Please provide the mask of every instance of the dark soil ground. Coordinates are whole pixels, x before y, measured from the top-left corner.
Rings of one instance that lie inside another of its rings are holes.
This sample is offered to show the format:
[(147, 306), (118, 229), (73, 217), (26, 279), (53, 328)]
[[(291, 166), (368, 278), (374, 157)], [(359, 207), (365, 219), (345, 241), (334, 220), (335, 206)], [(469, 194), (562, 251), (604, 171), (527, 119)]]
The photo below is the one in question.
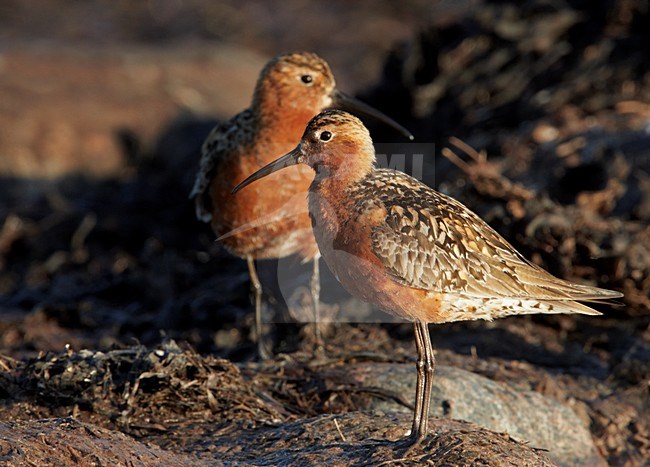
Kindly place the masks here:
[[(424, 181), (463, 201), (496, 228), (526, 256), (561, 277), (623, 291), (620, 307), (597, 305), (604, 317), (560, 316), (515, 317), (492, 323), (460, 323), (431, 328), (438, 363), (461, 367), (521, 389), (531, 389), (570, 405), (589, 428), (600, 454), (610, 465), (641, 465), (650, 458), (650, 80), (650, 39), (648, 2), (625, 0), (615, 2), (475, 2), (449, 8), (444, 3), (412, 2), (400, 8), (364, 1), (339, 24), (345, 6), (336, 2), (314, 7), (319, 26), (282, 29), (308, 8), (297, 2), (292, 14), (256, 3), (149, 2), (149, 9), (100, 1), (74, 5), (63, 14), (58, 1), (23, 20), (29, 2), (5, 2), (0, 19), (3, 54), (0, 64), (0, 388), (0, 459), (11, 464), (123, 464), (164, 465), (322, 463), (471, 465), (483, 461), (497, 465), (551, 464), (543, 451), (465, 422), (439, 419), (425, 445), (407, 452), (394, 443), (409, 425), (405, 415), (363, 412), (374, 398), (411, 398), (338, 384), (347, 364), (358, 362), (412, 362), (415, 353), (409, 324), (332, 324), (324, 326), (327, 361), (314, 362), (312, 328), (284, 322), (266, 327), (276, 358), (257, 364), (245, 264), (221, 250), (209, 228), (197, 222), (187, 197), (197, 163), (196, 151), (215, 120), (244, 107), (266, 56), (291, 48), (310, 48), (327, 57), (344, 86), (413, 130), (418, 141), (435, 144), (435, 153), (425, 156)], [(268, 262), (266, 282), (278, 317), (277, 264)], [(323, 33), (336, 24), (341, 28), (332, 45), (323, 44)], [(324, 305), (334, 311), (359, 305), (347, 300)], [(378, 143), (394, 137), (373, 126), (373, 136)]]

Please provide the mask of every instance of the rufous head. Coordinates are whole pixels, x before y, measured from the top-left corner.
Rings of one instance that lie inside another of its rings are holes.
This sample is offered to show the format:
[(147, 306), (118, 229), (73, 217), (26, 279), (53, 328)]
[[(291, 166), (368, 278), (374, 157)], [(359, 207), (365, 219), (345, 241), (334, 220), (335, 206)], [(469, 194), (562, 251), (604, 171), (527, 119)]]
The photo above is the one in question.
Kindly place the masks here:
[(310, 112), (312, 116), (333, 104), (336, 83), (329, 66), (324, 60), (315, 54), (307, 52), (297, 52), (278, 56), (269, 61), (262, 71), (258, 80), (254, 96), (254, 106), (272, 108), (274, 112), (280, 114), (297, 110)]
[(290, 152), (258, 170), (233, 189), (234, 193), (256, 180), (289, 166), (301, 163), (308, 165), (316, 171), (316, 180), (320, 181), (326, 178), (332, 178), (348, 183), (361, 179), (372, 170), (375, 162), (375, 152), (371, 137), (367, 129), (359, 119), (346, 112), (338, 110), (325, 110), (312, 119), (309, 123), (298, 146)]
[(300, 131), (310, 118), (327, 108), (332, 107), (342, 108), (374, 118), (395, 129), (412, 141), (413, 137), (410, 132), (386, 115), (362, 102), (337, 90), (334, 77), (327, 62), (315, 54), (307, 52), (296, 52), (275, 57), (263, 69), (258, 80), (253, 99), (253, 105), (264, 124), (270, 127), (289, 125), (299, 125)]
[(366, 175), (372, 168), (375, 162), (375, 151), (369, 132), (360, 119), (346, 112), (338, 110), (327, 110), (314, 117), (309, 123), (297, 148), (297, 162), (306, 164), (313, 168), (317, 175), (326, 176), (340, 175), (340, 172), (353, 172), (362, 176)]

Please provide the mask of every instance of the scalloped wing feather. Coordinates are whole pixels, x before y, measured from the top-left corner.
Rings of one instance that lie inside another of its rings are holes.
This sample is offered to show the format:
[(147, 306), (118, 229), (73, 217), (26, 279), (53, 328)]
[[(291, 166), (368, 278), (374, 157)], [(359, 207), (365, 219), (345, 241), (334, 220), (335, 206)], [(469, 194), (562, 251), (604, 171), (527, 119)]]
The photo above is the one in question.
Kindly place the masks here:
[[(387, 213), (385, 221), (371, 230), (373, 251), (396, 281), (404, 285), (429, 291), (469, 298), (520, 298), (549, 301), (577, 300), (588, 301), (620, 297), (621, 293), (569, 282), (555, 277), (538, 266), (529, 262), (484, 221), (456, 200), (439, 193), (406, 174), (383, 169), (373, 172), (372, 179), (361, 184), (356, 195), (359, 200), (364, 199), (363, 190), (381, 191), (373, 197), (379, 199)], [(562, 312), (598, 313), (580, 304), (569, 306), (565, 304)], [(534, 308), (531, 312), (544, 312)]]

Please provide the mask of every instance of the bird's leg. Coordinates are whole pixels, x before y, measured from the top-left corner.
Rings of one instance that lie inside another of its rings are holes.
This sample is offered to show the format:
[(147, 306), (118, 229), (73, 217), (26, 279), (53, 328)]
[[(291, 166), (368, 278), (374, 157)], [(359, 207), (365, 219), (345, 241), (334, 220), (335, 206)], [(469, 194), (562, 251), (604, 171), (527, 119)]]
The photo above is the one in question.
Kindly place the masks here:
[(414, 322), (414, 329), (416, 348), (418, 356), (416, 366), (417, 370), (416, 391), (414, 407), (414, 413), (412, 429), (409, 437), (411, 441), (415, 442), (419, 441), (419, 431), (421, 427), (423, 414), (423, 402), (425, 382), (424, 349), (424, 339), (418, 322)]
[(310, 285), (311, 295), (313, 310), (314, 327), (315, 347), (316, 345), (315, 351), (316, 355), (322, 355), (324, 348), (321, 331), (320, 314), (320, 307), (319, 303), (320, 297), (320, 282), (319, 261), (320, 255), (316, 255), (313, 259), (313, 267)]
[(424, 439), (428, 433), (428, 425), (430, 406), (431, 396), (433, 385), (435, 362), (435, 357), (431, 343), (429, 329), (427, 323), (420, 322), (416, 324), (421, 328), (423, 340), (424, 352), (424, 390), (422, 406), (422, 416), (420, 420), (420, 425), (418, 429), (419, 437), (420, 439)]
[(418, 355), (417, 362), (417, 375), (415, 405), (413, 424), (409, 438), (409, 442), (414, 446), (417, 445), (426, 438), (428, 430), (428, 422), (431, 394), (433, 383), (433, 373), (435, 364), (433, 351), (431, 345), (429, 331), (427, 324), (419, 321), (414, 323), (415, 338)]
[(253, 257), (251, 256), (247, 256), (247, 261), (251, 285), (251, 294), (252, 292), (255, 306), (255, 331), (259, 357), (263, 360), (269, 359), (269, 355), (264, 346), (263, 341), (262, 316), (261, 313), (262, 286), (257, 274)]

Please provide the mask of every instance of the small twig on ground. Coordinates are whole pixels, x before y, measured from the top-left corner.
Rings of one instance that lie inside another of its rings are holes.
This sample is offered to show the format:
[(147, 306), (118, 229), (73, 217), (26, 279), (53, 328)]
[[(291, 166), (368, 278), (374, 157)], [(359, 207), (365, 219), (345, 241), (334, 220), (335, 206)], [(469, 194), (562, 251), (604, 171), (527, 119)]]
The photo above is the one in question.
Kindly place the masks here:
[(347, 442), (347, 441), (341, 430), (337, 420), (333, 418), (334, 424), (343, 442)]

